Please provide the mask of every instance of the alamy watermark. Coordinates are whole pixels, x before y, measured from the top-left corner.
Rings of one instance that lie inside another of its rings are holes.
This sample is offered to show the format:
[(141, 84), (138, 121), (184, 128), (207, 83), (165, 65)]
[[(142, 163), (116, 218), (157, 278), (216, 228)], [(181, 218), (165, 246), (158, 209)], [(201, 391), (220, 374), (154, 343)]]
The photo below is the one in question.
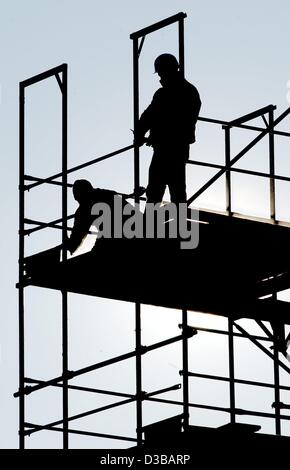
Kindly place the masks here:
[(127, 238), (125, 239), (140, 238), (152, 239), (154, 238), (163, 239), (167, 238), (172, 239), (180, 239), (180, 249), (194, 249), (198, 246), (199, 240), (199, 214), (197, 210), (190, 209), (190, 217), (188, 217), (188, 207), (186, 203), (180, 203), (178, 204), (170, 203), (162, 205), (151, 203), (146, 203), (146, 209), (144, 215), (140, 210), (139, 205), (134, 206), (128, 203), (124, 207), (120, 197), (115, 194), (113, 207), (108, 204), (99, 202), (92, 206), (91, 214), (94, 218), (93, 226), (97, 227), (98, 233), (98, 238)]

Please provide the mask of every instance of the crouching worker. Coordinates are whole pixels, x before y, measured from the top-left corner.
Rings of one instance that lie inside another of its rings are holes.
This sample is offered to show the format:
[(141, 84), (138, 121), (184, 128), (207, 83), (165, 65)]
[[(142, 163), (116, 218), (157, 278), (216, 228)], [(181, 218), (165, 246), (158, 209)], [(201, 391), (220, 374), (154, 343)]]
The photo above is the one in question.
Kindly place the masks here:
[(129, 197), (133, 195), (122, 196), (114, 191), (105, 189), (94, 188), (89, 181), (83, 179), (75, 181), (73, 188), (73, 193), (75, 200), (80, 204), (75, 213), (74, 220), (74, 225), (71, 234), (66, 243), (66, 248), (72, 255), (82, 243), (88, 234), (92, 225), (96, 227), (98, 231), (96, 244), (99, 238), (124, 238), (126, 231), (126, 222), (128, 227), (129, 219), (134, 218), (133, 224), (142, 217), (141, 211), (136, 215), (135, 208), (125, 200)]

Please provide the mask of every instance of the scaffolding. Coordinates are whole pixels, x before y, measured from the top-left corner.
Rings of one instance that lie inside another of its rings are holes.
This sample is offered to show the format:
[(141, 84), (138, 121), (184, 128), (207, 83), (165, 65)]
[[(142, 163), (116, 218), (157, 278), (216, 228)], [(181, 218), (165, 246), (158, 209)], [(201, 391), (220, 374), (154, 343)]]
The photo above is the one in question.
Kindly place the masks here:
[[(134, 150), (134, 172), (135, 204), (139, 204), (138, 190), (140, 186), (139, 146), (133, 144), (68, 169), (67, 159), (67, 107), (68, 95), (67, 80), (68, 68), (66, 63), (21, 82), (20, 87), (19, 141), (20, 145), (19, 166), (19, 389), (14, 396), (19, 398), (19, 436), (21, 449), (25, 448), (25, 437), (41, 430), (48, 430), (62, 433), (64, 450), (69, 448), (69, 433), (75, 434), (124, 440), (141, 448), (144, 443), (143, 434), (142, 405), (145, 400), (181, 406), (184, 433), (191, 429), (189, 409), (196, 408), (220, 411), (229, 415), (231, 425), (235, 425), (239, 415), (264, 417), (274, 419), (276, 434), (281, 436), (281, 422), (290, 418), (280, 411), (290, 406), (282, 403), (280, 397), (281, 390), (289, 391), (290, 387), (280, 385), (280, 367), (290, 374), (290, 368), (279, 359), (281, 347), (281, 331), (290, 320), (288, 303), (277, 300), (277, 292), (290, 287), (290, 265), (279, 261), (289, 240), (289, 224), (276, 220), (275, 181), (290, 181), (289, 177), (276, 174), (274, 136), (290, 137), (290, 133), (275, 129), (290, 113), (290, 107), (278, 117), (274, 117), (275, 106), (270, 105), (229, 122), (200, 116), (199, 121), (222, 127), (224, 134), (225, 164), (221, 165), (189, 159), (188, 165), (196, 165), (217, 170), (216, 174), (188, 199), (188, 207), (221, 177), (225, 176), (226, 209), (224, 213), (200, 211), (200, 220), (219, 227), (223, 235), (228, 230), (245, 228), (252, 233), (257, 232), (273, 236), (279, 247), (277, 265), (269, 258), (269, 268), (264, 268), (262, 278), (255, 277), (255, 299), (245, 301), (240, 307), (236, 301), (214, 305), (192, 295), (190, 299), (176, 298), (157, 298), (153, 301), (144, 297), (144, 292), (126, 294), (124, 298), (112, 288), (112, 292), (85, 289), (47, 277), (35, 278), (27, 276), (26, 269), (25, 237), (47, 228), (54, 228), (62, 231), (62, 242), (64, 246), (70, 228), (68, 224), (73, 217), (67, 210), (68, 190), (72, 185), (68, 181), (68, 175), (131, 150)], [(125, 354), (72, 371), (68, 368), (68, 292), (72, 292), (135, 302), (135, 349)], [(25, 173), (25, 92), (28, 87), (53, 77), (57, 80), (62, 98), (62, 172), (43, 178)], [(28, 378), (25, 373), (24, 294), (26, 286), (39, 286), (60, 290), (62, 297), (62, 374), (45, 381)], [(87, 388), (70, 384), (70, 379), (135, 357), (136, 365), (136, 394), (130, 394), (94, 389), (93, 391), (121, 398), (118, 402), (74, 416), (69, 415), (69, 389), (91, 391)], [(148, 393), (142, 390), (142, 357), (149, 352), (178, 342), (182, 343), (182, 401), (157, 398), (160, 394), (181, 388), (180, 384)], [(228, 335), (229, 376), (222, 376), (196, 373), (189, 370), (188, 343), (199, 331), (206, 331), (213, 334)], [(234, 172), (268, 179), (270, 190), (270, 219), (262, 221), (234, 213), (232, 209), (232, 184), (231, 177)], [(136, 436), (122, 436), (71, 429), (69, 423), (74, 420), (123, 405), (128, 403), (136, 403)], [(182, 311), (181, 335), (146, 346), (141, 345), (141, 303), (177, 308)], [(234, 337), (246, 338), (273, 360), (274, 383), (244, 380), (235, 377)], [(139, 116), (139, 59), (146, 35), (176, 23), (178, 27), (179, 61), (181, 74), (184, 74), (184, 27), (185, 13), (178, 14), (131, 34), (133, 45), (133, 81), (134, 131), (137, 127)], [(36, 187), (48, 184), (62, 186), (62, 217), (48, 223), (25, 218), (25, 193)], [(25, 396), (48, 387), (60, 387), (62, 391), (62, 419), (45, 425), (26, 422), (25, 417)], [(230, 408), (192, 403), (189, 396), (189, 380), (195, 377), (229, 383)], [(263, 413), (237, 408), (235, 402), (235, 384), (270, 388), (274, 390), (274, 413)], [(240, 159), (266, 136), (269, 143), (269, 172), (262, 172), (234, 167)], [(228, 317), (228, 331), (189, 326), (188, 310), (200, 310)], [(245, 129), (259, 134), (234, 157), (231, 151), (231, 129)], [(264, 331), (265, 336), (252, 335), (237, 323), (239, 318), (253, 318)], [(62, 249), (62, 276), (72, 260), (67, 260), (66, 250)], [(264, 120), (264, 127), (248, 124), (259, 116)], [(261, 342), (273, 342), (273, 353), (264, 347)], [(275, 321), (272, 333), (263, 321)]]

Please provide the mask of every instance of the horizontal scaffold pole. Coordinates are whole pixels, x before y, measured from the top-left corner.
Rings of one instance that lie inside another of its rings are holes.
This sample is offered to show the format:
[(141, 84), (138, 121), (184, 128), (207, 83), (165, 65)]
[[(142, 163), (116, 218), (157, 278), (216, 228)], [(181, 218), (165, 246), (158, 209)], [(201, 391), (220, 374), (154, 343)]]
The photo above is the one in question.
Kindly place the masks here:
[(53, 68), (41, 73), (27, 79), (21, 82), (20, 81), (20, 86), (23, 87), (27, 87), (29, 86), (56, 75), (62, 72), (67, 68), (67, 63), (66, 65), (65, 63), (61, 65)]
[[(219, 124), (224, 127), (233, 127), (260, 132), (264, 130), (266, 128), (262, 127), (245, 124), (239, 124), (234, 121), (227, 121), (218, 119), (210, 118), (199, 116), (198, 121), (214, 124)], [(281, 131), (279, 130), (272, 129), (268, 131), (271, 134), (284, 136), (288, 137), (290, 136), (290, 132)]]
[[(219, 376), (209, 374), (205, 374), (190, 372), (189, 371), (186, 375), (190, 377), (212, 380), (230, 382), (231, 380), (237, 384), (241, 384), (255, 386), (269, 388), (275, 388), (275, 385), (270, 383), (253, 381), (240, 379), (230, 379), (229, 377)], [(278, 387), (281, 389), (290, 391), (290, 387), (281, 385)], [(185, 371), (180, 371), (180, 375), (185, 375)]]
[[(96, 364), (80, 369), (76, 371), (69, 371), (66, 377), (67, 380), (69, 380), (86, 373), (91, 372), (104, 367), (126, 360), (132, 358), (136, 356), (136, 350), (133, 351)], [(149, 346), (141, 346), (141, 350), (140, 353), (143, 354), (157, 349), (177, 342), (182, 340), (186, 336), (188, 339), (198, 333), (195, 329), (188, 327), (184, 332), (184, 334), (153, 344)], [(62, 381), (64, 377), (62, 375), (47, 381), (38, 384), (34, 386), (28, 386), (23, 389), (25, 390), (20, 390), (14, 394), (14, 397), (19, 397), (22, 395), (27, 395), (35, 391), (43, 389), (49, 386), (55, 385)]]
[(272, 105), (268, 105), (268, 106), (261, 108), (238, 118), (229, 122), (228, 125), (230, 126), (235, 125), (239, 124), (238, 125), (248, 121), (264, 115), (265, 114), (276, 109), (276, 106)]
[[(126, 398), (134, 398), (137, 396), (134, 394), (130, 394), (122, 392), (111, 391), (109, 390), (97, 389), (89, 387), (80, 386), (72, 385), (68, 385), (68, 389), (79, 391), (106, 395), (115, 396)], [(179, 390), (181, 387), (181, 383), (155, 391), (147, 393), (148, 392), (144, 392), (144, 396), (148, 397), (169, 392), (170, 391)], [(24, 378), (26, 383), (32, 383), (34, 384), (43, 383), (45, 381), (28, 378)], [(56, 387), (62, 388), (64, 384), (61, 383), (53, 385)]]
[[(69, 422), (89, 416), (121, 406), (127, 404), (134, 402), (136, 399), (135, 397), (133, 398), (127, 399), (104, 406), (90, 410), (71, 416), (67, 418), (67, 422)], [(42, 426), (41, 425), (37, 427), (37, 429), (26, 431), (23, 433), (26, 435), (30, 435), (41, 430), (48, 430), (56, 426), (63, 424), (64, 421), (65, 420), (61, 419)]]
[[(228, 331), (224, 330), (210, 328), (195, 326), (196, 325), (191, 325), (191, 327), (197, 330), (202, 332), (209, 333), (225, 335), (227, 336), (228, 335)], [(270, 338), (262, 336), (254, 335), (252, 335), (252, 338), (262, 341), (270, 342), (272, 341)], [(242, 333), (235, 332), (234, 331), (233, 336), (241, 338), (247, 339), (249, 338)]]
[[(240, 124), (235, 121), (227, 121), (203, 117), (199, 117), (198, 120), (204, 122), (215, 124), (219, 124), (223, 126), (228, 126), (251, 130), (259, 132), (266, 131), (274, 134), (283, 136), (290, 137), (290, 132), (287, 132), (273, 129), (271, 130), (260, 127)], [(133, 143), (123, 148), (117, 150), (105, 155), (68, 169), (67, 174), (80, 170), (86, 167), (110, 158), (134, 148)], [(54, 180), (61, 177), (63, 173), (58, 173), (46, 178), (42, 178), (34, 177), (29, 175), (25, 175), (25, 179), (28, 181), (35, 181), (31, 184), (25, 185), (24, 189), (29, 191), (29, 190), (42, 184), (47, 183), (59, 185), (62, 185), (62, 183)], [(212, 166), (213, 168), (224, 169), (224, 166), (220, 165), (213, 165), (204, 163), (196, 162), (188, 162), (195, 164), (202, 164), (205, 166)], [(275, 178), (287, 181), (290, 178), (275, 175)], [(239, 171), (243, 172), (245, 170), (235, 169), (235, 171)], [(73, 184), (68, 184), (69, 188)], [(266, 174), (261, 175), (266, 177)]]
[[(112, 157), (126, 152), (134, 148), (133, 144), (130, 145), (125, 147), (109, 153), (105, 155), (91, 160), (78, 165), (67, 170), (67, 174), (74, 173), (72, 172), (78, 171), (99, 162), (103, 161)], [(59, 178), (62, 176), (62, 172), (55, 174), (47, 178), (41, 179), (41, 181), (38, 181), (29, 185), (26, 185), (25, 190), (29, 190), (35, 187), (45, 183), (49, 183), (55, 179)]]
[[(220, 170), (205, 184), (194, 194), (187, 200), (187, 204), (189, 205), (208, 189), (211, 185), (221, 177), (226, 171), (231, 169), (232, 166), (236, 163), (263, 138), (269, 133), (269, 128), (266, 128), (257, 136), (242, 150), (230, 161), (229, 165)], [(273, 122), (273, 128), (279, 124), (284, 118), (290, 114), (290, 106)]]
[[(110, 439), (121, 440), (132, 442), (137, 442), (137, 439), (135, 438), (123, 436), (108, 434), (86, 431), (71, 429), (67, 429), (68, 433), (82, 435), (90, 436), (94, 437)], [(43, 429), (44, 428), (40, 425), (35, 424), (27, 422), (25, 424), (26, 428), (27, 427), (39, 430)], [(63, 428), (51, 427), (46, 430), (52, 431), (63, 432)]]
[[(252, 416), (268, 418), (272, 419), (276, 417), (274, 413), (258, 412), (239, 408), (235, 408), (235, 414), (243, 416)], [(229, 408), (211, 405), (207, 405), (195, 403), (189, 403), (188, 406), (190, 407), (208, 410), (223, 412), (227, 413), (231, 413), (231, 409)], [(150, 401), (160, 403), (176, 405), (183, 406), (183, 402), (181, 401), (149, 397), (147, 400)], [(284, 415), (279, 417), (284, 420), (290, 420), (290, 415)]]
[(135, 32), (131, 33), (130, 38), (131, 39), (135, 39), (146, 36), (147, 35), (153, 32), (161, 29), (174, 23), (186, 18), (187, 17), (186, 13), (181, 12), (177, 14), (160, 21), (153, 24), (149, 26)]
[[(72, 421), (108, 410), (114, 408), (134, 402), (138, 398), (134, 395), (130, 397), (130, 398), (94, 409), (77, 414), (68, 418), (68, 421)], [(155, 391), (147, 393), (145, 392), (142, 393), (142, 400), (148, 399), (154, 396), (172, 391), (181, 389), (181, 384), (175, 384), (175, 385), (168, 387)], [(25, 431), (24, 435), (30, 435), (36, 432), (43, 430), (51, 430), (55, 426), (63, 424), (63, 419), (44, 425), (37, 425), (34, 430), (29, 430)]]

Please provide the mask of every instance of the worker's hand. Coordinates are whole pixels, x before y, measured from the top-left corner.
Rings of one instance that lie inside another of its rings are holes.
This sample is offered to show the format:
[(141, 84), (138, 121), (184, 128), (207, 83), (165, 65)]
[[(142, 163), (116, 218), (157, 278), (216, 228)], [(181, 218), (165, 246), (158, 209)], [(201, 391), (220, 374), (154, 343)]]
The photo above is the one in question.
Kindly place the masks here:
[(141, 146), (145, 143), (147, 142), (147, 138), (143, 135), (139, 133), (134, 133), (135, 132), (131, 129), (132, 133), (133, 131), (134, 137), (134, 142), (133, 140), (134, 145)]
[(133, 195), (139, 197), (143, 196), (146, 192), (146, 188), (142, 186), (140, 186), (134, 191)]
[(139, 186), (135, 191), (129, 194), (124, 195), (122, 196), (126, 198), (124, 199), (132, 198), (137, 196), (138, 197), (142, 196), (146, 191), (146, 188), (141, 186)]
[(144, 145), (147, 141), (147, 139), (143, 136), (139, 136), (138, 138), (134, 138), (134, 145), (136, 145), (140, 147)]
[(146, 146), (152, 146), (152, 143), (150, 135), (148, 136), (150, 137), (146, 138)]

